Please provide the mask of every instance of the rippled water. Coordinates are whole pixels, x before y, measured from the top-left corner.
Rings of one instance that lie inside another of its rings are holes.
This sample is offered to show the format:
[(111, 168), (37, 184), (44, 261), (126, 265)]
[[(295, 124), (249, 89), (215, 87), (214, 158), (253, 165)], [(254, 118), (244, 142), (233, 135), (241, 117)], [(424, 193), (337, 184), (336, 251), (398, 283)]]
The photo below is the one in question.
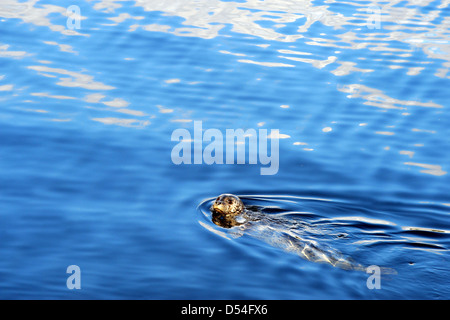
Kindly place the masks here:
[[(0, 1), (0, 240), (0, 298), (200, 299), (373, 299), (450, 298), (449, 264), (450, 228), (449, 163), (450, 155), (449, 72), (450, 64), (450, 3), (446, 1), (259, 1), (179, 0), (163, 1), (80, 1), (68, 11), (72, 1)], [(313, 223), (323, 222), (329, 231), (315, 239), (340, 251), (363, 265), (376, 265), (396, 269), (397, 273), (381, 277), (381, 290), (367, 288), (369, 274), (313, 263), (247, 235), (236, 238), (208, 220), (211, 201), (221, 193), (241, 194), (246, 201)], [(279, 129), (279, 171), (274, 175), (260, 175), (261, 164), (174, 164), (170, 155), (177, 142), (171, 140), (172, 131), (182, 128), (194, 133), (194, 121), (202, 121), (203, 130), (216, 129), (225, 135), (226, 129)], [(81, 289), (69, 290), (66, 285), (68, 265), (81, 267)]]

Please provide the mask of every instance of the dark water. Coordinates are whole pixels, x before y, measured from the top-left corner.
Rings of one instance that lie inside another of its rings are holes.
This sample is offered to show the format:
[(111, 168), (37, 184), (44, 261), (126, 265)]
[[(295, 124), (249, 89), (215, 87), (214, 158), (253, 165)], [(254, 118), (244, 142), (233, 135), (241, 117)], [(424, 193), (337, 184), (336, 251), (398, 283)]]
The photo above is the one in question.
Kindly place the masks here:
[[(0, 5), (0, 299), (326, 299), (450, 299), (449, 261), (450, 231), (449, 161), (450, 149), (449, 77), (450, 59), (450, 9), (447, 1), (372, 1), (373, 7), (368, 11), (369, 2), (355, 1), (106, 1), (76, 1), (82, 19), (78, 27), (68, 1), (3, 1)], [(325, 221), (331, 233), (346, 235), (336, 240), (326, 234), (317, 236), (318, 243), (326, 243), (362, 264), (394, 268), (398, 274), (381, 277), (381, 290), (367, 288), (368, 274), (311, 262), (245, 235), (235, 239), (208, 220), (210, 202), (221, 193), (235, 193), (262, 206), (273, 206), (295, 218), (308, 211), (307, 221)], [(202, 121), (203, 131), (214, 128), (225, 135), (226, 129), (279, 129), (279, 171), (274, 175), (260, 175), (261, 164), (174, 164), (170, 155), (177, 142), (170, 140), (174, 129), (183, 128), (194, 133), (194, 121)], [(69, 265), (78, 265), (81, 271), (81, 290), (66, 288)]]

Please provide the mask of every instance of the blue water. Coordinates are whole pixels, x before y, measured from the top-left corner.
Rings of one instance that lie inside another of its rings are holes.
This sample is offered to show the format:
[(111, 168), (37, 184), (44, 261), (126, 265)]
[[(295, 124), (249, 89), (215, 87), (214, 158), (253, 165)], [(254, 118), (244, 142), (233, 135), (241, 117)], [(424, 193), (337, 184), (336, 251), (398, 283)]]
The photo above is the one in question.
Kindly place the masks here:
[[(0, 299), (449, 299), (450, 186), (450, 90), (450, 9), (445, 1), (221, 1), (152, 1), (76, 1), (81, 18), (67, 9), (73, 1), (0, 1)], [(325, 219), (333, 232), (347, 235), (334, 241), (325, 235), (316, 239), (339, 250), (359, 263), (395, 269), (397, 273), (381, 277), (381, 289), (368, 289), (368, 274), (311, 262), (251, 237), (232, 237), (227, 229), (220, 230), (207, 217), (209, 203), (221, 193), (235, 193), (282, 212), (309, 212), (309, 220)], [(273, 175), (260, 175), (261, 164), (174, 164), (170, 155), (177, 142), (171, 140), (172, 132), (180, 127), (194, 133), (194, 121), (202, 121), (203, 130), (216, 129), (225, 135), (226, 129), (279, 129), (279, 171)], [(81, 289), (67, 289), (69, 265), (79, 265)]]

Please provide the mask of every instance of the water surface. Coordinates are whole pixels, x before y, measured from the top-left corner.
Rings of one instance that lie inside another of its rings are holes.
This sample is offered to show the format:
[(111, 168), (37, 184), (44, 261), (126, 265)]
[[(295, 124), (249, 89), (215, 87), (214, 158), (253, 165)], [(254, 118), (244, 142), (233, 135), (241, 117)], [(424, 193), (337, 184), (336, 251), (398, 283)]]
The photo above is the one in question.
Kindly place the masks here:
[[(447, 1), (221, 1), (217, 0), (181, 1), (125, 1), (105, 0), (77, 2), (79, 17), (67, 9), (73, 2), (5, 0), (0, 3), (0, 205), (0, 297), (4, 299), (341, 299), (450, 299), (449, 263), (450, 199), (448, 192), (450, 148), (449, 79), (450, 56), (449, 37), (450, 9)], [(210, 230), (203, 205), (224, 192), (256, 197), (260, 205), (276, 205), (284, 212), (310, 212), (313, 219), (325, 219), (336, 231), (349, 235), (341, 242), (331, 242), (355, 260), (396, 269), (399, 273), (382, 279), (381, 289), (368, 290), (366, 282), (369, 275), (310, 262), (250, 237), (227, 239)], [(261, 165), (173, 164), (171, 133), (181, 127), (193, 132), (194, 121), (202, 121), (203, 131), (212, 128), (224, 133), (228, 129), (280, 129), (279, 170), (275, 175), (260, 175)], [(68, 265), (78, 265), (82, 271), (80, 291), (66, 288)]]

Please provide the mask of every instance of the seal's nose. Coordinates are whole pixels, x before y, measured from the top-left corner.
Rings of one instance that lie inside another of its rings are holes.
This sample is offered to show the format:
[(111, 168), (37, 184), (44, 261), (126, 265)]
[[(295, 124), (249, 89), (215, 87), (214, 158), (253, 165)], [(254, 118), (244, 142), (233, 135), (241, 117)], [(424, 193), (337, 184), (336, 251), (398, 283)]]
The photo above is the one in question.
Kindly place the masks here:
[(213, 203), (212, 208), (212, 209), (216, 211), (223, 212), (224, 208), (224, 204), (222, 200), (217, 200)]

